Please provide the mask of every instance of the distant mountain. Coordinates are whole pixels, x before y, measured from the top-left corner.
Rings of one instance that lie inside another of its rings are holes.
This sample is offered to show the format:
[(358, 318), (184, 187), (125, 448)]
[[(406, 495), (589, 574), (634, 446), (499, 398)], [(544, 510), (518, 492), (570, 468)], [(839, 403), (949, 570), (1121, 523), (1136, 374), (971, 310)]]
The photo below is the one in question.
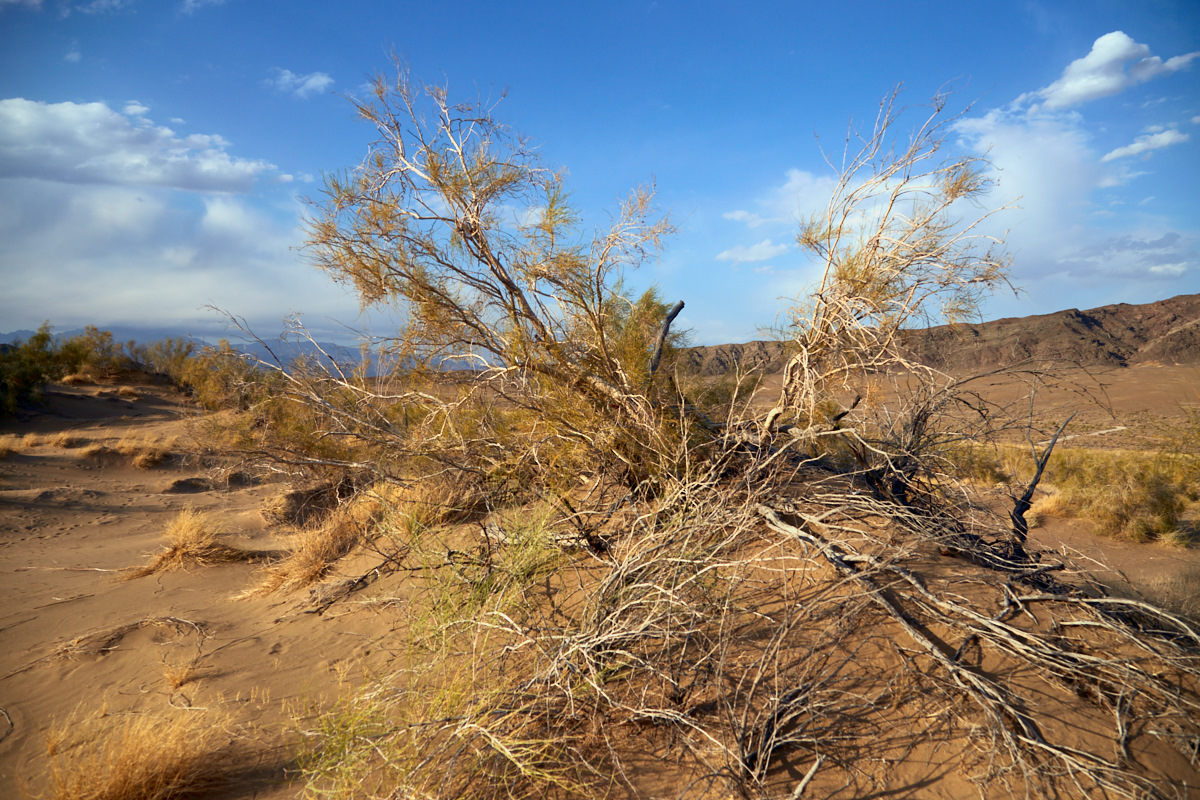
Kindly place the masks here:
[[(344, 365), (355, 366), (360, 359), (359, 348), (326, 342), (317, 343), (276, 340), (257, 342), (238, 341), (230, 336), (233, 348), (265, 363), (274, 363), (276, 358), (286, 364), (300, 356), (320, 357), (321, 349)], [(180, 339), (193, 342), (197, 349), (215, 345), (215, 343), (180, 333), (176, 330), (149, 328), (114, 327), (101, 329), (111, 332), (116, 343), (133, 341), (139, 344), (148, 344), (166, 339)], [(32, 330), (18, 330), (0, 334), (0, 344), (13, 344), (19, 341), (26, 341), (37, 332)], [(54, 332), (54, 339), (60, 341), (84, 334), (83, 328)]]
[[(915, 360), (937, 368), (953, 370), (980, 370), (1030, 360), (1037, 362), (1064, 362), (1095, 366), (1123, 367), (1141, 363), (1200, 364), (1200, 295), (1184, 295), (1142, 305), (1120, 303), (1082, 311), (1071, 309), (1044, 315), (1001, 319), (983, 323), (936, 327), (905, 332), (905, 344)], [(684, 369), (702, 375), (723, 375), (739, 364), (746, 368), (758, 368), (768, 373), (781, 371), (787, 362), (785, 344), (772, 341), (755, 341), (750, 343), (688, 348), (683, 355)]]

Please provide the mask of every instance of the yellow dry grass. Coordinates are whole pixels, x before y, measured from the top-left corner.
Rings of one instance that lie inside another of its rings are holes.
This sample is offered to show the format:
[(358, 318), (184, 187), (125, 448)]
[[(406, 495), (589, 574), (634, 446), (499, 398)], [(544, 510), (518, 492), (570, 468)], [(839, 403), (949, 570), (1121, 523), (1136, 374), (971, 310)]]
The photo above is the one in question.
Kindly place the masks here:
[(195, 711), (184, 711), (161, 717), (142, 715), (114, 718), (103, 714), (85, 717), (77, 713), (46, 733), (47, 754), (51, 757), (49, 771), (40, 782), (41, 789), (30, 793), (38, 800), (166, 800), (190, 796), (223, 785), (232, 771), (223, 723)]
[(475, 498), (471, 488), (448, 481), (428, 479), (402, 486), (379, 484), (336, 507), (317, 522), (297, 529), (293, 535), (294, 544), (291, 553), (284, 559), (265, 568), (258, 583), (243, 593), (243, 597), (264, 595), (279, 591), (287, 592), (302, 588), (322, 579), (336, 561), (347, 555), (361, 542), (371, 537), (380, 524), (386, 524), (390, 531), (403, 537), (417, 536), (470, 507)]
[(46, 438), (43, 443), (59, 448), (66, 449), (73, 449), (83, 447), (91, 442), (88, 438), (67, 431), (63, 431)]
[(138, 469), (150, 469), (165, 460), (169, 455), (177, 440), (174, 438), (164, 441), (149, 437), (144, 436), (125, 436), (117, 442), (114, 448), (117, 452), (131, 459), (131, 463)]
[(323, 578), (334, 563), (350, 552), (369, 533), (369, 526), (358, 521), (344, 509), (339, 508), (319, 523), (297, 530), (293, 537), (294, 544), (291, 553), (284, 559), (263, 569), (258, 583), (243, 593), (242, 597), (265, 595), (278, 591), (286, 592), (305, 587)]
[(2, 435), (0, 438), (0, 458), (6, 458), (14, 454), (22, 452), (25, 446), (22, 439), (14, 435)]
[(189, 564), (204, 565), (215, 563), (252, 560), (257, 554), (231, 547), (223, 542), (216, 523), (209, 514), (189, 508), (180, 512), (169, 524), (164, 536), (168, 546), (166, 550), (158, 554), (146, 565), (130, 572), (126, 578), (137, 578), (163, 571), (179, 569)]

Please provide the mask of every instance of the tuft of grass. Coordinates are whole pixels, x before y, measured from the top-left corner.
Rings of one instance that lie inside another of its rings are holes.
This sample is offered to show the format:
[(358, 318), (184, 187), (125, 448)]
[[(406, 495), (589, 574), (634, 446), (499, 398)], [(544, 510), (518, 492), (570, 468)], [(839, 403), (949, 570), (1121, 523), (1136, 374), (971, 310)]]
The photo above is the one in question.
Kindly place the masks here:
[(222, 723), (194, 711), (186, 711), (163, 718), (144, 715), (116, 718), (104, 715), (84, 717), (77, 713), (45, 734), (47, 751), (52, 760), (41, 789), (31, 795), (38, 800), (168, 800), (190, 796), (225, 785), (233, 771)]
[(174, 439), (165, 442), (149, 438), (145, 436), (127, 436), (119, 440), (115, 446), (116, 451), (131, 459), (131, 463), (138, 469), (149, 469), (159, 464), (169, 456), (172, 448), (176, 443)]
[(131, 386), (123, 385), (117, 391), (118, 396), (132, 400), (137, 400), (141, 398), (141, 394)]
[(223, 542), (211, 515), (188, 508), (180, 512), (169, 524), (164, 535), (168, 548), (154, 557), (147, 565), (134, 569), (126, 579), (142, 577), (159, 572), (180, 569), (189, 564), (204, 565), (215, 563), (252, 560), (257, 557), (256, 553), (231, 547)]
[(0, 458), (5, 458), (23, 451), (25, 446), (23, 439), (14, 435), (2, 435), (0, 438)]
[(74, 449), (82, 447), (90, 443), (90, 439), (65, 431), (48, 437), (44, 443), (54, 447), (65, 449)]
[(282, 560), (263, 568), (258, 583), (240, 596), (244, 597), (266, 595), (277, 591), (288, 592), (305, 587), (322, 579), (339, 559), (348, 554), (368, 535), (371, 528), (340, 507), (320, 522), (298, 530), (293, 536), (294, 545), (290, 554)]
[(100, 461), (106, 461), (117, 455), (117, 451), (108, 446), (101, 443), (92, 443), (82, 447), (79, 451), (79, 456), (85, 459)]
[(169, 664), (164, 659), (163, 666), (164, 679), (172, 690), (178, 690), (183, 686), (202, 677), (203, 671), (198, 668), (195, 660), (179, 664)]

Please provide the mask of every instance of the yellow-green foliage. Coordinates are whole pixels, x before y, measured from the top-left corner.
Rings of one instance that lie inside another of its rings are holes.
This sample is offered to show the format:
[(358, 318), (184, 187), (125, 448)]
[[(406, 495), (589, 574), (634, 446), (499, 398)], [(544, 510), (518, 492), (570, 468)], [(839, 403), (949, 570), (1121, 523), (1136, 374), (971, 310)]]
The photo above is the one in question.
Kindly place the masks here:
[[(1037, 508), (1091, 519), (1102, 534), (1121, 536), (1140, 541), (1164, 538), (1175, 540), (1181, 517), (1189, 502), (1197, 499), (1200, 488), (1197, 458), (1185, 454), (1156, 451), (1112, 451), (1060, 446), (1053, 453), (1039, 485), (1051, 497)], [(1023, 487), (1032, 478), (1035, 467), (1029, 449), (1016, 446), (997, 446), (990, 448), (964, 448), (951, 457), (961, 475), (991, 484), (1002, 483)]]

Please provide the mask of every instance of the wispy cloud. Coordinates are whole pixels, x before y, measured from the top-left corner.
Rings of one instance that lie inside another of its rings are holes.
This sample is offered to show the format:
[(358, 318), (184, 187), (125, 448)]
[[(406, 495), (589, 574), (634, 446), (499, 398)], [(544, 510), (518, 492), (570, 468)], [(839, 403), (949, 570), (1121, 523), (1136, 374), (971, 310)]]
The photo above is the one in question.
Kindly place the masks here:
[(107, 13), (117, 11), (132, 4), (132, 0), (92, 0), (91, 2), (75, 6), (73, 9), (85, 14), (94, 14)]
[(1147, 45), (1138, 43), (1122, 31), (1114, 31), (1098, 38), (1087, 55), (1068, 64), (1059, 80), (1022, 98), (1040, 98), (1046, 109), (1057, 110), (1072, 107), (1100, 98), (1117, 94), (1130, 87), (1161, 75), (1187, 68), (1192, 61), (1200, 56), (1200, 51), (1170, 58), (1165, 61), (1153, 55)]
[(36, 8), (41, 6), (43, 0), (0, 0), (0, 7), (8, 5), (23, 5)]
[(1139, 136), (1131, 144), (1113, 149), (1100, 159), (1102, 163), (1118, 159), (1151, 152), (1155, 150), (1188, 141), (1188, 135), (1175, 130), (1166, 130), (1161, 132)]
[(226, 0), (184, 0), (180, 8), (182, 13), (190, 14), (203, 7), (223, 4)]
[(203, 192), (242, 192), (250, 189), (259, 175), (275, 168), (265, 161), (236, 158), (227, 153), (229, 143), (218, 135), (178, 135), (169, 128), (154, 125), (146, 116), (150, 109), (135, 101), (126, 105), (124, 115), (101, 103), (47, 103), (16, 98), (0, 100), (0, 178), (29, 178), (71, 184), (102, 184), (118, 186), (153, 186)]
[(281, 92), (289, 93), (298, 98), (304, 99), (311, 95), (323, 92), (333, 85), (334, 81), (332, 77), (323, 72), (316, 72), (305, 74), (297, 74), (285, 69), (274, 68), (275, 77), (267, 80), (267, 85)]
[(771, 239), (766, 239), (758, 243), (750, 246), (736, 246), (723, 251), (716, 256), (717, 261), (730, 261), (735, 264), (764, 261), (786, 253), (789, 249), (787, 245), (775, 245)]

